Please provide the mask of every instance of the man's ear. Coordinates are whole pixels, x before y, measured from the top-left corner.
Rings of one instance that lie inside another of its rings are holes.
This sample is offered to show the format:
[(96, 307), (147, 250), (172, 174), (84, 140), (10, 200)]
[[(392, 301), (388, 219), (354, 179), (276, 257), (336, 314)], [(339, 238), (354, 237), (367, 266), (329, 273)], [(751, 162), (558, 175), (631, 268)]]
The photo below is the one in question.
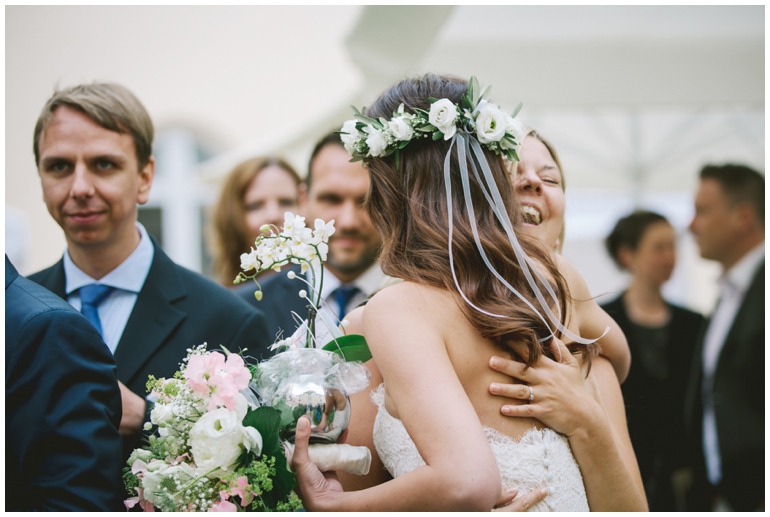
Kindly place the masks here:
[(737, 224), (741, 231), (748, 232), (752, 230), (758, 221), (753, 205), (749, 202), (741, 202), (735, 206), (734, 211)]
[(155, 163), (154, 156), (150, 156), (147, 163), (139, 172), (139, 186), (137, 194), (137, 203), (140, 205), (144, 205), (148, 200), (155, 174)]

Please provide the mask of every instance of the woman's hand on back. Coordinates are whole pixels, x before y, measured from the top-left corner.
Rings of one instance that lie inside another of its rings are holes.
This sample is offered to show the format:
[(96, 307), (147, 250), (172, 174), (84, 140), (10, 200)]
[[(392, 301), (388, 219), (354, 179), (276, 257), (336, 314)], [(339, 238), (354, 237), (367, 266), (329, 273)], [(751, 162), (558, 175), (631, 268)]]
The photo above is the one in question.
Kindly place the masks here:
[[(506, 384), (494, 383), (490, 385), (490, 393), (507, 398), (530, 401), (522, 405), (505, 404), (500, 408), (503, 415), (514, 417), (528, 417), (537, 419), (547, 426), (560, 433), (570, 436), (593, 421), (601, 421), (602, 409), (586, 388), (583, 373), (579, 362), (559, 339), (553, 337), (550, 346), (555, 358), (561, 358), (557, 361), (542, 354), (533, 366), (528, 367), (523, 363), (499, 357), (492, 357), (489, 364), (491, 368), (527, 384)], [(519, 354), (526, 353), (526, 348), (522, 345), (513, 347)]]

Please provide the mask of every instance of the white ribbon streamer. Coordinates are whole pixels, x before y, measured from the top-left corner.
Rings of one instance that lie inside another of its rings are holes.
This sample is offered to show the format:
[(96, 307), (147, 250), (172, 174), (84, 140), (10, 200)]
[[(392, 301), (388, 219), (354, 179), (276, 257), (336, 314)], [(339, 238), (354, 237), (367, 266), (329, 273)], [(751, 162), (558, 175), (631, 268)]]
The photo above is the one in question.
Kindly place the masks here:
[[(600, 337), (593, 339), (586, 339), (572, 332), (561, 323), (559, 315), (554, 314), (533, 277), (532, 271), (559, 308), (558, 299), (552, 287), (534, 261), (526, 255), (517, 239), (505, 206), (481, 147), (474, 137), (456, 133), (453, 137), (444, 162), (444, 175), (447, 204), (449, 228), (448, 246), (450, 266), (455, 284), (462, 298), (474, 309), (490, 316), (500, 318), (505, 316), (488, 312), (471, 303), (461, 288), (455, 274), (452, 245), (453, 237), (453, 205), (451, 195), (450, 161), (452, 149), (458, 139), (457, 151), (466, 208), (477, 248), (486, 266), (501, 283), (518, 298), (531, 308), (551, 331), (550, 335), (539, 341), (545, 341), (556, 334), (540, 311), (497, 272), (487, 257), (480, 240), (475, 219), (475, 214), (471, 199), (467, 161), (467, 156), (472, 156), (471, 163), (476, 178), (491, 208), (505, 231), (515, 255), (529, 285), (551, 323), (566, 336), (575, 341), (584, 344), (594, 343), (609, 333), (609, 325)], [(478, 162), (486, 181), (486, 189), (474, 162)], [(468, 154), (469, 141), (473, 152)]]

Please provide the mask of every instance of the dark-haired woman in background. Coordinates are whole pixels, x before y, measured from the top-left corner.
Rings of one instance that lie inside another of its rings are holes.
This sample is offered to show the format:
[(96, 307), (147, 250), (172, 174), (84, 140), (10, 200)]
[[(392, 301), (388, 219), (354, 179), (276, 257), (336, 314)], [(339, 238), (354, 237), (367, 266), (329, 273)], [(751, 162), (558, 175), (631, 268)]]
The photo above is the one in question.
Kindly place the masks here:
[(265, 224), (272, 224), (281, 228), (286, 210), (297, 213), (299, 206), (299, 191), (301, 180), (296, 171), (283, 159), (275, 157), (261, 157), (247, 160), (236, 166), (228, 175), (223, 185), (219, 200), (214, 210), (213, 224), (214, 266), (218, 282), (227, 287), (233, 287), (233, 281), (240, 271), (240, 255), (249, 249), (260, 232), (260, 227)]
[(674, 270), (676, 235), (674, 229), (664, 216), (650, 211), (636, 211), (618, 221), (606, 241), (607, 250), (618, 266), (631, 274), (631, 284), (618, 298), (602, 306), (615, 320), (625, 333), (633, 359), (629, 375), (622, 387), (627, 412), (629, 432), (638, 461), (651, 511), (667, 511), (684, 510), (677, 503), (672, 482), (672, 472), (686, 465), (683, 420), (684, 397), (695, 341), (704, 318), (699, 314), (667, 302), (662, 296), (661, 289)]

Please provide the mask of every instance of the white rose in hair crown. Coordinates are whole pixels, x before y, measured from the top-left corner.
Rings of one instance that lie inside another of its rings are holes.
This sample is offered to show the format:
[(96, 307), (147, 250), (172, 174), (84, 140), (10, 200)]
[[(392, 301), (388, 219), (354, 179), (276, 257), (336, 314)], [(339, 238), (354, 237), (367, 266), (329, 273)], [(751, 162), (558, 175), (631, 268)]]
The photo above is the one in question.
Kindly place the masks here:
[(351, 410), (348, 396), (368, 386), (369, 372), (358, 360), (367, 360), (368, 348), (361, 352), (362, 336), (346, 336), (337, 328), (324, 350), (313, 348), (315, 317), (320, 308), (323, 271), (321, 264), (328, 252), (328, 239), (335, 231), (333, 222), (315, 221), (314, 229), (307, 228), (303, 217), (287, 212), (282, 230), (266, 225), (251, 251), (240, 256), (242, 271), (235, 280), (235, 284), (252, 278), (259, 288), (255, 294), (258, 301), (263, 296), (255, 276), (268, 269), (279, 270), (290, 263), (299, 264), (303, 272), (312, 271), (311, 282), (289, 271), (289, 275), (310, 289), (299, 291), (308, 302), (309, 315), (292, 338), (277, 342), (273, 348), (281, 351), (269, 360), (256, 364), (240, 354), (206, 350), (206, 343), (190, 349), (179, 370), (172, 379), (149, 379), (148, 387), (156, 401), (146, 430), (157, 429), (148, 439), (147, 446), (133, 451), (123, 476), (128, 490), (136, 495), (125, 502), (128, 509), (138, 504), (146, 511), (157, 509), (164, 511), (297, 511), (302, 505), (294, 492), (295, 476), (289, 469), (286, 454), (293, 451), (292, 443), (297, 420), (302, 415), (310, 416), (313, 427), (309, 451), (311, 459), (323, 470), (345, 470), (357, 474), (368, 473), (371, 457), (367, 448), (334, 443), (348, 425)]

